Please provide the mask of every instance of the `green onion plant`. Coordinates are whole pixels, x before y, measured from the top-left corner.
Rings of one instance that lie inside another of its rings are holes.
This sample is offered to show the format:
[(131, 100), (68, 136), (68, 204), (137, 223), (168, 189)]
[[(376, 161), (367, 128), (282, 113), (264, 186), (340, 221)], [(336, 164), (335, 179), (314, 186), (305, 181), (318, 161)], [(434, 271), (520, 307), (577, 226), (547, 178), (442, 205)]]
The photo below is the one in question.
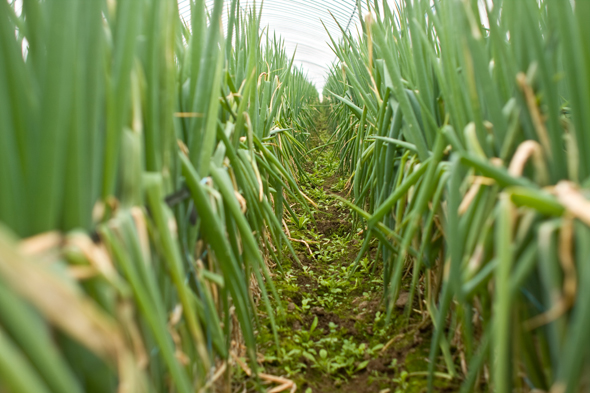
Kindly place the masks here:
[[(418, 309), (428, 314), (434, 329), (429, 362), (429, 391), (433, 389), (434, 374), (443, 366), (448, 374), (462, 380), (462, 391), (534, 391), (575, 392), (588, 390), (589, 343), (590, 315), (588, 296), (588, 190), (590, 171), (587, 155), (590, 108), (588, 19), (590, 8), (587, 1), (545, 0), (512, 0), (480, 2), (476, 0), (405, 0), (368, 3), (371, 13), (360, 20), (360, 31), (355, 35), (343, 30), (343, 38), (330, 41), (338, 61), (332, 66), (324, 93), (331, 106), (331, 126), (342, 173), (350, 177), (351, 205), (365, 223), (366, 235), (357, 263), (372, 242), (377, 241), (383, 262), (384, 296), (389, 319), (401, 290), (409, 291), (406, 316)], [(412, 275), (409, 283), (402, 279), (407, 271)]]
[[(258, 323), (255, 297), (265, 303), (276, 338), (276, 326), (269, 298), (275, 293), (269, 266), (281, 266), (283, 245), (291, 246), (282, 228), (284, 208), (296, 203), (308, 204), (296, 183), (302, 174), (301, 161), (319, 94), (303, 72), (293, 65), (293, 54), (285, 51), (283, 42), (260, 26), (260, 7), (242, 11), (238, 1), (216, 0), (208, 10), (202, 0), (191, 1), (191, 20), (181, 19), (176, 0), (48, 0), (26, 0), (20, 11), (12, 1), (0, 1), (0, 347), (0, 392), (207, 392), (218, 386), (230, 392), (232, 356), (249, 358), (252, 369), (257, 369), (254, 333)], [(227, 25), (222, 25), (222, 12), (230, 12)]]

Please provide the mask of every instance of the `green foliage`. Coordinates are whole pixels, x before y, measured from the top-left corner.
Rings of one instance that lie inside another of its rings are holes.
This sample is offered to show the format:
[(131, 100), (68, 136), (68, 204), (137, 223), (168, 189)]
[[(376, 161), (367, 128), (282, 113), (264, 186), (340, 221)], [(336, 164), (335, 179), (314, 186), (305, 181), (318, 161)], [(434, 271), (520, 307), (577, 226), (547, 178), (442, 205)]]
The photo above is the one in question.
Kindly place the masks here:
[[(589, 329), (586, 266), (588, 186), (588, 125), (590, 102), (588, 49), (586, 19), (590, 10), (586, 2), (551, 0), (496, 1), (492, 2), (407, 0), (375, 6), (372, 15), (361, 21), (363, 29), (357, 38), (345, 32), (343, 40), (331, 42), (339, 61), (332, 69), (324, 92), (331, 108), (330, 125), (341, 172), (352, 179), (347, 189), (354, 200), (349, 205), (366, 225), (366, 244), (377, 238), (383, 260), (386, 315), (389, 320), (402, 284), (403, 271), (413, 272), (407, 316), (417, 292), (424, 291), (429, 313), (435, 328), (429, 367), (430, 392), (437, 368), (444, 366), (450, 376), (464, 378), (463, 392), (489, 388), (498, 392), (540, 390), (567, 392), (582, 391), (587, 383), (579, 377), (588, 372), (588, 338), (578, 333)], [(491, 380), (483, 382), (483, 367), (490, 369)], [(457, 354), (465, 361), (466, 369), (456, 365)], [(581, 205), (575, 206), (568, 198), (575, 198)], [(367, 252), (363, 247), (357, 261)]]
[[(106, 1), (26, 0), (19, 16), (12, 2), (0, 1), (0, 218), (0, 288), (9, 302), (0, 302), (0, 343), (4, 359), (0, 364), (0, 390), (35, 392), (108, 392), (123, 389), (136, 392), (173, 391), (188, 392), (211, 388), (212, 367), (229, 358), (232, 338), (243, 338), (252, 369), (256, 369), (254, 332), (255, 316), (250, 281), (255, 279), (276, 331), (269, 295), (277, 295), (263, 254), (279, 266), (284, 258), (282, 244), (289, 244), (282, 227), (283, 207), (299, 204), (308, 212), (306, 199), (296, 184), (318, 93), (286, 52), (282, 41), (260, 31), (258, 10), (241, 11), (237, 1), (216, 0), (208, 11), (202, 1), (191, 1), (191, 21), (181, 21), (176, 1), (152, 0)], [(226, 32), (221, 32), (220, 15), (227, 5), (232, 11)], [(310, 214), (295, 219), (304, 227)], [(26, 326), (38, 326), (38, 335)]]

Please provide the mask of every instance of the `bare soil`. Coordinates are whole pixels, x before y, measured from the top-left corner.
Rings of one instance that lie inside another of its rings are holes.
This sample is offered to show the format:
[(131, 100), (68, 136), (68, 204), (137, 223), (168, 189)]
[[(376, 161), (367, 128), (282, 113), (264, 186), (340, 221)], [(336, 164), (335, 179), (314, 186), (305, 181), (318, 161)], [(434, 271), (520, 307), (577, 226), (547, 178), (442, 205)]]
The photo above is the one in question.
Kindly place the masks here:
[[(323, 339), (334, 337), (341, 342), (345, 340), (357, 346), (364, 344), (366, 348), (379, 348), (355, 360), (358, 369), (329, 372), (317, 363), (304, 356), (288, 361), (278, 356), (269, 356), (276, 352), (269, 332), (259, 334), (259, 350), (264, 360), (262, 366), (266, 373), (291, 379), (297, 384), (297, 391), (305, 393), (330, 392), (357, 393), (426, 392), (426, 378), (423, 374), (426, 369), (432, 331), (430, 319), (426, 314), (413, 313), (408, 319), (403, 314), (403, 299), (394, 312), (391, 323), (386, 325), (383, 317), (384, 307), (382, 299), (381, 262), (377, 257), (377, 244), (372, 244), (367, 255), (370, 268), (355, 274), (353, 281), (340, 292), (335, 293), (326, 287), (325, 281), (345, 280), (346, 270), (356, 259), (364, 238), (362, 229), (357, 228), (348, 208), (331, 195), (347, 198), (346, 190), (334, 191), (335, 184), (342, 183), (341, 176), (336, 172), (325, 178), (321, 184), (306, 185), (311, 190), (327, 196), (323, 201), (323, 207), (315, 213), (316, 226), (310, 223), (305, 230), (320, 240), (308, 243), (313, 255), (303, 243), (292, 243), (303, 267), (292, 261), (289, 267), (293, 280), (286, 285), (279, 276), (275, 281), (288, 316), (278, 320), (281, 348), (287, 352), (294, 350), (305, 350), (298, 338), (309, 331), (316, 318), (318, 323), (312, 335), (313, 346)], [(320, 160), (311, 160), (303, 165), (310, 176), (324, 170), (332, 151), (327, 149)], [(336, 255), (320, 258), (328, 245), (341, 238), (347, 238), (346, 242)], [(437, 379), (435, 392), (457, 392), (459, 383)], [(260, 388), (242, 383), (235, 385), (237, 392), (255, 391)], [(323, 299), (333, 299), (333, 303), (321, 305)], [(328, 357), (337, 355), (338, 349), (329, 352)], [(420, 304), (413, 304), (414, 309), (420, 309)], [(298, 372), (294, 372), (294, 365), (298, 365)], [(315, 145), (322, 142), (316, 138)]]

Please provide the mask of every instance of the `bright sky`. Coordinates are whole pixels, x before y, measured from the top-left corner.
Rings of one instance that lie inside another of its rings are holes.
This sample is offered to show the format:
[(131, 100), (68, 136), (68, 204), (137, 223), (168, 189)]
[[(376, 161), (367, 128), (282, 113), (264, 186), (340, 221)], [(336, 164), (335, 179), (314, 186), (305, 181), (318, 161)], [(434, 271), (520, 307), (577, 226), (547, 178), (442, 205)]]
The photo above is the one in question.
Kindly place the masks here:
[[(348, 28), (355, 36), (359, 27), (359, 17), (356, 5), (356, 0), (265, 0), (262, 13), (261, 28), (268, 28), (270, 35), (275, 32), (285, 40), (286, 49), (289, 54), (293, 54), (296, 47), (295, 63), (307, 71), (309, 79), (314, 83), (321, 93), (329, 66), (336, 58), (328, 45), (329, 37), (321, 22), (323, 21), (331, 35), (336, 39), (341, 36), (341, 32), (334, 20), (334, 17), (344, 29)], [(190, 21), (190, 0), (178, 0), (179, 10), (186, 21)], [(254, 4), (254, 0), (240, 0), (240, 6), (245, 10)], [(11, 2), (15, 2), (17, 13), (21, 12), (22, 0), (7, 0)], [(363, 16), (367, 11), (366, 0), (361, 0)], [(206, 0), (207, 7), (211, 8), (214, 0)], [(480, 7), (486, 1), (491, 4), (493, 0), (480, 0)], [(392, 6), (394, 2), (400, 0), (386, 0)], [(232, 0), (225, 0), (227, 8)], [(256, 4), (258, 8), (262, 1), (258, 0)], [(224, 15), (225, 22), (228, 15)], [(486, 19), (483, 24), (488, 24)]]
[[(287, 52), (293, 54), (296, 47), (295, 64), (302, 66), (307, 73), (309, 78), (316, 86), (320, 93), (325, 83), (325, 79), (329, 65), (335, 60), (335, 55), (328, 46), (329, 36), (321, 22), (323, 21), (331, 35), (336, 39), (341, 36), (341, 32), (330, 13), (331, 12), (339, 23), (344, 29), (348, 28), (356, 35), (359, 18), (355, 0), (264, 0), (261, 22), (261, 28), (268, 27), (270, 34), (276, 33), (284, 39)], [(179, 10), (186, 20), (190, 20), (189, 0), (179, 0)], [(247, 9), (253, 4), (253, 0), (241, 0), (240, 5), (243, 9)], [(366, 0), (363, 0), (363, 15), (367, 11)], [(214, 0), (206, 0), (206, 4), (211, 7)], [(259, 7), (262, 1), (258, 0), (255, 4)], [(225, 3), (230, 4), (229, 0)]]
[[(344, 29), (349, 29), (355, 36), (359, 25), (359, 17), (356, 5), (356, 0), (265, 0), (262, 13), (261, 28), (267, 28), (270, 34), (276, 33), (284, 39), (287, 52), (292, 55), (297, 47), (295, 64), (303, 67), (308, 74), (309, 79), (313, 82), (321, 93), (329, 66), (336, 58), (334, 54), (328, 45), (329, 37), (321, 22), (325, 23), (327, 29), (336, 40), (341, 36), (341, 32), (334, 20), (334, 17)], [(190, 0), (178, 0), (179, 11), (186, 21), (190, 21)], [(254, 0), (240, 0), (240, 6), (245, 10), (253, 6)], [(15, 2), (17, 13), (19, 13), (22, 6), (22, 0), (8, 0), (9, 3)], [(367, 11), (366, 0), (361, 0), (363, 16)], [(207, 7), (211, 8), (214, 0), (206, 0)], [(231, 0), (225, 0), (226, 6), (231, 5)], [(258, 0), (256, 4), (259, 8), (262, 1)], [(225, 14), (223, 20), (228, 20)]]

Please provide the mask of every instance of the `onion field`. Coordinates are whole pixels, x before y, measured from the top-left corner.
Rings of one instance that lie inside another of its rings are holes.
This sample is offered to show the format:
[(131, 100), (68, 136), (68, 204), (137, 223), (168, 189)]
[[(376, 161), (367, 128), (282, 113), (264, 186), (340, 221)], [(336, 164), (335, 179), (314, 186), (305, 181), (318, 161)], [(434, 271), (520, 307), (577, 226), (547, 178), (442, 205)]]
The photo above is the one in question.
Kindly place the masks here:
[(264, 4), (246, 8), (237, 0), (190, 0), (190, 19), (181, 17), (177, 0), (0, 0), (0, 393), (99, 392), (305, 392), (532, 392), (573, 393), (590, 391), (590, 156), (590, 16), (588, 0), (358, 0), (359, 29), (346, 28), (329, 42), (336, 59), (328, 71), (322, 98), (281, 38), (260, 24)]

